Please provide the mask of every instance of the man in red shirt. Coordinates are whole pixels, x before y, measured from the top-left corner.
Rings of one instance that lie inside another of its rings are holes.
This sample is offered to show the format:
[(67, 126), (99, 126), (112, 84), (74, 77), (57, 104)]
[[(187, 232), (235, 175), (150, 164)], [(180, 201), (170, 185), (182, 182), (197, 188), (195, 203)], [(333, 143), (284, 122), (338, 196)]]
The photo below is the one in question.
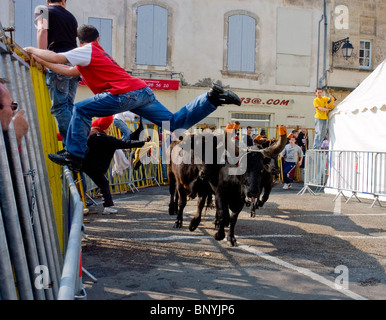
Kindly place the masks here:
[[(143, 80), (131, 76), (108, 55), (99, 44), (99, 33), (95, 27), (84, 25), (78, 31), (78, 36), (80, 43), (80, 47), (65, 53), (56, 53), (29, 47), (24, 49), (38, 62), (60, 74), (71, 76), (82, 76), (83, 80), (95, 95), (75, 105), (74, 114), (69, 127), (67, 138), (66, 153), (59, 155), (48, 155), (53, 162), (62, 165), (67, 165), (74, 170), (79, 170), (87, 149), (87, 139), (93, 117), (103, 117), (129, 111), (149, 120), (160, 127), (165, 122), (169, 122), (169, 127), (171, 131), (178, 129), (188, 129), (215, 111), (218, 106), (225, 104), (232, 104), (241, 105), (241, 99), (231, 91), (224, 91), (221, 86), (214, 85), (210, 91), (198, 97), (173, 114), (156, 99), (152, 91)], [(72, 67), (64, 65), (63, 63), (71, 63)]]

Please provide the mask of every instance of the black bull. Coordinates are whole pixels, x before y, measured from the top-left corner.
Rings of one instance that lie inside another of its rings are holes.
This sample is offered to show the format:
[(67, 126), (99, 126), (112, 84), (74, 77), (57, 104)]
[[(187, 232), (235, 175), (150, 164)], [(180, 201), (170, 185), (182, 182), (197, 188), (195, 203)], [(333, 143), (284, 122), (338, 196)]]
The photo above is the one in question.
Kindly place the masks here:
[[(189, 226), (190, 231), (195, 231), (201, 221), (201, 215), (205, 205), (210, 203), (213, 196), (215, 196), (216, 218), (216, 224), (218, 230), (214, 237), (218, 241), (225, 239), (225, 227), (230, 226), (227, 239), (231, 246), (237, 246), (234, 231), (238, 216), (245, 204), (252, 205), (256, 208), (261, 207), (268, 199), (271, 190), (272, 176), (268, 168), (271, 159), (278, 156), (287, 143), (287, 132), (285, 127), (279, 127), (280, 137), (276, 143), (265, 149), (260, 149), (256, 147), (244, 148), (232, 139), (230, 134), (198, 134), (186, 136), (183, 140), (172, 142), (170, 149), (169, 177), (170, 181), (170, 196), (169, 211), (171, 215), (178, 214), (174, 227), (181, 228), (183, 223), (183, 211), (186, 205), (188, 197), (192, 199), (198, 198), (197, 211)], [(259, 200), (263, 187), (265, 191), (262, 200)]]

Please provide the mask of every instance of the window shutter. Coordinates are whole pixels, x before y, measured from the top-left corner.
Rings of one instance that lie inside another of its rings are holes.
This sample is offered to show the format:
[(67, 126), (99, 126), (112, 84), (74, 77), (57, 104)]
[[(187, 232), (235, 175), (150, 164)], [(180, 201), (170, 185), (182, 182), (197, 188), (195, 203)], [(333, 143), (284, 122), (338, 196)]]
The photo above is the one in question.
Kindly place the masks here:
[(136, 58), (137, 64), (147, 65), (167, 66), (167, 52), (168, 18), (168, 11), (160, 6), (152, 5), (145, 5), (138, 8), (137, 27), (137, 54)]
[(255, 72), (255, 60), (256, 38), (256, 20), (246, 15), (234, 15), (229, 17), (228, 32), (228, 71)]
[(22, 47), (30, 46), (37, 47), (37, 30), (34, 24), (34, 11), (37, 6), (42, 5), (47, 5), (46, 0), (15, 0), (15, 39), (16, 43)]
[(110, 19), (97, 18), (89, 17), (88, 22), (89, 25), (93, 25), (98, 31), (100, 35), (100, 44), (105, 51), (111, 56), (112, 54), (112, 20)]
[(228, 46), (228, 71), (241, 71), (241, 62), (242, 56), (241, 58), (242, 46), (242, 15), (236, 15), (229, 17)]

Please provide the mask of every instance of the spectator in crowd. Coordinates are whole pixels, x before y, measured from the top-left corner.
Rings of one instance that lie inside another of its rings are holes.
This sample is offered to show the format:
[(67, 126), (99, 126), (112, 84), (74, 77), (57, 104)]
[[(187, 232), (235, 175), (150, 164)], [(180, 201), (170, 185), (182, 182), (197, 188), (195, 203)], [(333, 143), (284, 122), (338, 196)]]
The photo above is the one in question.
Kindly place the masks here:
[(298, 166), (300, 167), (303, 161), (304, 155), (300, 147), (296, 143), (296, 139), (292, 136), (289, 143), (285, 146), (284, 150), (279, 154), (282, 159), (284, 158), (283, 172), (283, 176), (284, 184), (283, 189), (288, 189), (292, 187), (294, 177), (296, 168)]
[(321, 148), (321, 149), (325, 150), (329, 150), (329, 138), (328, 133), (327, 133), (322, 143)]
[(254, 145), (254, 143), (253, 139), (251, 135), (252, 134), (252, 130), (253, 130), (251, 126), (248, 126), (247, 129), (247, 146), (249, 147)]
[[(40, 6), (36, 7), (39, 11), (35, 12), (37, 29), (37, 38), (38, 48), (51, 50), (56, 53), (67, 52), (77, 47), (77, 32), (78, 24), (76, 19), (66, 8), (66, 0), (47, 0), (48, 5), (46, 11)], [(51, 113), (56, 119), (59, 131), (63, 139), (63, 144), (66, 145), (66, 140), (68, 128), (72, 117), (76, 92), (79, 82), (80, 76), (70, 77), (59, 74), (49, 68), (46, 75), (46, 81), (52, 102)]]
[(315, 90), (316, 97), (314, 100), (314, 106), (316, 111), (315, 118), (315, 137), (314, 142), (313, 149), (320, 149), (324, 138), (326, 136), (328, 127), (328, 115), (335, 107), (334, 102), (335, 104), (336, 98), (334, 97), (323, 97), (323, 89), (319, 88)]
[(302, 150), (304, 154), (307, 150), (308, 148), (308, 137), (307, 130), (306, 128), (302, 128), (299, 133), (297, 138), (296, 139), (296, 144), (300, 146), (302, 149)]
[(126, 121), (134, 121), (135, 119), (135, 114), (129, 111), (124, 112), (116, 114), (114, 117), (113, 123), (120, 131), (122, 135), (121, 139), (127, 141), (128, 141), (131, 133), (132, 133), (127, 124)]
[(106, 173), (111, 163), (113, 157), (116, 150), (121, 149), (139, 148), (143, 146), (145, 142), (137, 141), (132, 139), (133, 136), (138, 136), (138, 132), (134, 132), (127, 142), (109, 135), (110, 127), (113, 121), (113, 116), (99, 118), (92, 123), (92, 124), (87, 144), (88, 149), (80, 170), (88, 175), (100, 189), (103, 198), (104, 214), (106, 215), (117, 212), (117, 210), (113, 208), (114, 204), (110, 190), (109, 180), (106, 177)]
[[(296, 140), (296, 144), (302, 149), (304, 155), (306, 155), (306, 151), (307, 153), (309, 143), (308, 138), (307, 130), (306, 128), (302, 128), (300, 131)], [(303, 161), (302, 165), (299, 167), (303, 169), (305, 165), (305, 161)]]
[[(0, 121), (3, 132), (7, 132), (9, 129), (9, 125), (13, 119), (16, 137), (18, 145), (20, 146), (23, 137), (27, 134), (29, 127), (28, 123), (25, 116), (25, 111), (21, 110), (17, 112), (18, 104), (14, 102), (8, 89), (5, 85), (6, 81), (0, 78)], [(4, 135), (5, 139), (7, 139), (7, 135)]]
[(293, 137), (295, 137), (295, 141), (297, 139), (299, 135), (299, 131), (295, 129), (293, 131), (292, 129), (292, 133), (291, 131)]
[[(92, 26), (82, 26), (78, 32), (80, 47), (65, 53), (58, 54), (53, 52), (29, 47), (24, 49), (39, 63), (60, 74), (71, 76), (77, 76), (82, 75), (83, 80), (93, 92), (95, 96), (75, 104), (74, 112), (67, 135), (66, 148), (67, 152), (63, 154), (50, 154), (49, 158), (54, 162), (60, 165), (67, 165), (74, 170), (79, 170), (85, 155), (87, 140), (91, 125), (92, 118), (96, 116), (103, 117), (126, 111), (130, 111), (149, 120), (161, 128), (164, 122), (168, 122), (170, 126), (170, 131), (189, 128), (216, 110), (219, 105), (232, 104), (241, 105), (241, 99), (231, 91), (225, 91), (220, 85), (214, 85), (210, 91), (198, 97), (173, 114), (156, 99), (152, 91), (144, 81), (131, 76), (108, 55), (99, 44), (99, 34), (96, 28)], [(72, 67), (63, 65), (65, 63), (71, 63)]]

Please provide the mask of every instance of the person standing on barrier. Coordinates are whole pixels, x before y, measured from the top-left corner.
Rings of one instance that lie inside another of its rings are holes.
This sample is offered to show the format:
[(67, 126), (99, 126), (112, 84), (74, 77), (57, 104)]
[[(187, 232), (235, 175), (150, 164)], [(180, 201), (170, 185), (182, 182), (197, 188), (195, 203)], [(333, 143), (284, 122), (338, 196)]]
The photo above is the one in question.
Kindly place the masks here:
[(328, 127), (328, 115), (335, 107), (335, 101), (337, 101), (335, 97), (323, 97), (323, 89), (319, 88), (315, 90), (316, 97), (314, 100), (314, 106), (316, 110), (315, 119), (315, 138), (314, 142), (313, 149), (320, 149), (325, 136), (326, 136)]
[[(50, 154), (49, 158), (54, 162), (60, 165), (66, 165), (75, 170), (79, 169), (84, 158), (87, 145), (87, 138), (90, 131), (92, 118), (96, 116), (102, 117), (112, 115), (126, 111), (130, 111), (152, 122), (161, 128), (163, 122), (168, 122), (170, 131), (189, 128), (216, 110), (219, 105), (232, 104), (241, 105), (241, 99), (231, 91), (226, 91), (220, 86), (215, 84), (209, 92), (198, 97), (173, 114), (157, 100), (152, 91), (144, 81), (131, 76), (110, 57), (99, 44), (99, 33), (95, 27), (84, 25), (78, 30), (78, 36), (81, 47), (65, 53), (58, 54), (48, 51), (29, 47), (24, 49), (39, 63), (61, 74), (72, 76), (82, 75), (83, 80), (95, 95), (75, 105), (73, 117), (71, 121), (67, 137), (66, 153), (60, 155)], [(69, 62), (74, 66), (72, 67), (62, 65)]]
[(297, 166), (301, 167), (303, 160), (304, 156), (303, 152), (300, 147), (296, 143), (296, 137), (292, 136), (289, 143), (285, 146), (284, 150), (279, 154), (282, 159), (284, 158), (283, 172), (283, 176), (284, 184), (283, 189), (291, 189)]
[(103, 199), (104, 210), (102, 214), (107, 215), (118, 212), (113, 208), (114, 204), (110, 190), (109, 180), (106, 177), (106, 173), (111, 163), (113, 157), (116, 150), (121, 149), (141, 148), (145, 143), (145, 141), (134, 140), (134, 138), (138, 137), (138, 132), (133, 132), (128, 141), (121, 140), (109, 135), (110, 127), (113, 121), (113, 116), (99, 118), (92, 123), (90, 134), (87, 144), (88, 150), (81, 167), (81, 171), (87, 174), (91, 178), (101, 191)]
[[(66, 8), (66, 0), (47, 0), (48, 7), (44, 13), (45, 8), (41, 6), (37, 7), (38, 12), (34, 12), (37, 15), (36, 22), (38, 28), (37, 35), (37, 41), (39, 49), (47, 49), (56, 53), (67, 52), (77, 47), (77, 34), (78, 24), (76, 19)], [(80, 76), (70, 77), (59, 74), (49, 69), (46, 75), (46, 82), (52, 102), (51, 113), (56, 119), (59, 131), (63, 139), (63, 145), (66, 145), (66, 140), (68, 128), (73, 114), (74, 102), (78, 85)]]
[[(9, 126), (12, 120), (14, 121), (14, 128), (18, 145), (19, 147), (21, 144), (22, 138), (28, 133), (29, 125), (26, 119), (24, 110), (17, 111), (18, 107), (18, 103), (14, 102), (8, 89), (5, 85), (6, 81), (0, 78), (0, 119), (1, 127), (3, 132), (7, 132), (9, 130)], [(8, 135), (4, 135), (6, 145), (9, 146)]]

